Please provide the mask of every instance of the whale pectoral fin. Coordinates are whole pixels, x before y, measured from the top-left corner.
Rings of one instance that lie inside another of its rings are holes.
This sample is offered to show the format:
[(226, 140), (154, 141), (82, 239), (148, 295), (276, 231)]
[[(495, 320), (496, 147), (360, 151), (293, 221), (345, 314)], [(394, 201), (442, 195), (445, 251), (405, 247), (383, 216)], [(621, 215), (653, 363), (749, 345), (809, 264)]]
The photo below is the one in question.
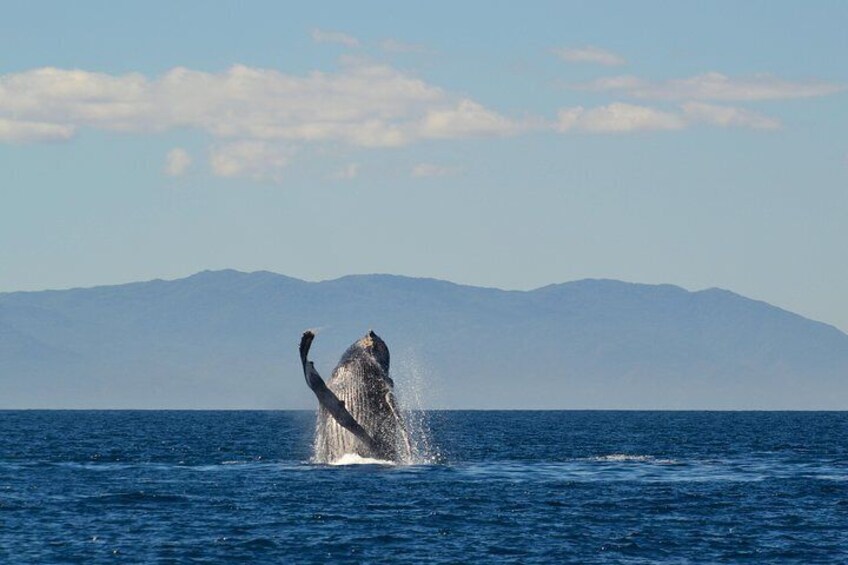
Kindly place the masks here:
[(307, 330), (302, 337), (300, 345), (300, 353), (305, 379), (309, 388), (313, 391), (322, 407), (327, 410), (340, 425), (352, 433), (372, 451), (377, 451), (377, 444), (373, 439), (346, 409), (345, 405), (326, 385), (324, 381), (315, 368), (313, 363), (308, 360), (308, 353), (315, 336), (313, 332)]
[(301, 360), (303, 365), (305, 366), (307, 362), (307, 357), (313, 341), (315, 337), (314, 332), (308, 330), (303, 333), (299, 347), (299, 351)]

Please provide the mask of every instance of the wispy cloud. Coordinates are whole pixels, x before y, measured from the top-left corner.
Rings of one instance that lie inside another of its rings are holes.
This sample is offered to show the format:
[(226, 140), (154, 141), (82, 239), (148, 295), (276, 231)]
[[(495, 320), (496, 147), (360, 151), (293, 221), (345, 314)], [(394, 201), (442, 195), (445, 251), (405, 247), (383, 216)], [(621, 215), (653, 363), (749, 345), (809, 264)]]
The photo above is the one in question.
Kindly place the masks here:
[(71, 125), (15, 119), (11, 119), (0, 117), (0, 142), (20, 143), (50, 141), (62, 141), (70, 139), (75, 133), (75, 127)]
[(457, 167), (451, 167), (430, 163), (419, 163), (413, 167), (410, 173), (412, 177), (424, 178), (429, 177), (441, 177), (456, 174), (460, 171)]
[(658, 81), (651, 81), (629, 75), (602, 78), (591, 82), (574, 86), (575, 89), (602, 92), (620, 92), (636, 98), (664, 100), (752, 101), (817, 97), (829, 95), (845, 90), (846, 86), (820, 81), (810, 81), (796, 82), (786, 80), (767, 74), (761, 74), (745, 77), (732, 77), (716, 72), (710, 72), (687, 78)]
[(343, 168), (335, 172), (331, 177), (332, 179), (337, 180), (351, 180), (357, 177), (359, 173), (360, 169), (360, 165), (357, 163), (349, 163)]
[(742, 108), (694, 102), (684, 103), (677, 109), (670, 111), (649, 107), (618, 102), (609, 105), (588, 109), (581, 107), (564, 108), (559, 111), (556, 129), (561, 132), (578, 131), (597, 133), (630, 133), (644, 131), (679, 130), (698, 124), (703, 124), (721, 127), (737, 127), (762, 130), (774, 130), (782, 127), (779, 120)]
[(557, 129), (562, 132), (577, 130), (590, 132), (623, 133), (651, 130), (675, 130), (684, 128), (686, 123), (680, 116), (652, 108), (622, 103), (614, 103), (607, 106), (599, 107), (587, 110), (582, 107), (567, 108), (559, 111)]
[(381, 49), (389, 53), (407, 53), (420, 54), (429, 53), (430, 51), (426, 46), (414, 43), (409, 43), (395, 39), (389, 38), (381, 41), (380, 46)]
[(587, 63), (596, 64), (604, 66), (619, 66), (625, 64), (626, 60), (621, 56), (613, 52), (593, 46), (587, 46), (576, 48), (567, 48), (565, 47), (552, 49), (553, 54), (566, 62), (577, 63)]
[(429, 110), (421, 122), (420, 135), (430, 138), (443, 138), (501, 136), (516, 133), (523, 127), (520, 123), (507, 118), (493, 111), (487, 109), (480, 104), (469, 99), (462, 99), (453, 107)]
[(326, 43), (337, 44), (352, 48), (356, 48), (360, 47), (360, 41), (355, 37), (344, 32), (323, 30), (316, 28), (311, 30), (311, 36), (313, 41), (317, 43)]
[(716, 105), (698, 102), (690, 102), (682, 105), (681, 107), (687, 120), (693, 123), (704, 123), (724, 127), (740, 127), (764, 130), (775, 130), (781, 128), (781, 123), (778, 119), (760, 114), (747, 109), (734, 107)]
[(170, 150), (166, 156), (165, 173), (170, 176), (180, 176), (186, 173), (192, 162), (192, 159), (186, 150), (182, 148), (175, 148)]
[(293, 148), (283, 145), (261, 141), (240, 141), (217, 146), (212, 149), (210, 157), (210, 164), (213, 172), (216, 176), (227, 177), (246, 177), (254, 180), (279, 182), (283, 180), (283, 170), (289, 165), (293, 152)]

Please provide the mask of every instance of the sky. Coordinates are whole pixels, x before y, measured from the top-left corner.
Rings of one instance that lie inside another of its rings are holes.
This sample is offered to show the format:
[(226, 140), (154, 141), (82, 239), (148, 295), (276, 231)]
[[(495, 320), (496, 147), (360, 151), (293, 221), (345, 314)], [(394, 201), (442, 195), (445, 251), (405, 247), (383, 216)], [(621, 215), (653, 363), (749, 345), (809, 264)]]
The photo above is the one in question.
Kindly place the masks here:
[(344, 2), (145, 2), (20, 2), (5, 4), (0, 25), (0, 291), (52, 289), (182, 277), (204, 269), (269, 270), (312, 281), (359, 273), (392, 273), (509, 289), (526, 289), (588, 277), (677, 284), (691, 290), (722, 287), (848, 330), (848, 64), (848, 2)]

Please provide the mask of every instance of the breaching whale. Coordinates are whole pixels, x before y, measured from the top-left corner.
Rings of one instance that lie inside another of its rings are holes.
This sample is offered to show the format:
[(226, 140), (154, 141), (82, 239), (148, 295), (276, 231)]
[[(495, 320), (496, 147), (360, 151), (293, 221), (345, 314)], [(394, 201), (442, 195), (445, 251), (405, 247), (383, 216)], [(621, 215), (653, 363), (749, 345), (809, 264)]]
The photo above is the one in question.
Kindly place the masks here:
[(365, 336), (350, 346), (342, 356), (328, 383), (323, 380), (307, 357), (315, 334), (311, 331), (304, 332), (300, 344), (300, 355), (306, 382), (319, 401), (314, 460), (320, 463), (332, 463), (348, 453), (363, 457), (400, 462), (411, 461), (412, 451), (408, 433), (393, 392), (394, 384), (389, 375), (389, 351), (384, 341), (371, 330)]

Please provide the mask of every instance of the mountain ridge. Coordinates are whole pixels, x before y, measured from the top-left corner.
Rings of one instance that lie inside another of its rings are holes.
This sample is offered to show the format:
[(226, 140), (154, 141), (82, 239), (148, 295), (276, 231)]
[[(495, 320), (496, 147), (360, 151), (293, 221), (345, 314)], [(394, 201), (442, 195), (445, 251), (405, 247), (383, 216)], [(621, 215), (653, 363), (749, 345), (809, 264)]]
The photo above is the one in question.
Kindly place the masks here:
[(719, 409), (848, 408), (848, 336), (835, 327), (723, 289), (688, 290), (674, 285), (653, 285), (604, 279), (585, 279), (524, 290), (508, 290), (390, 274), (350, 275), (315, 283), (266, 271), (247, 273), (230, 269), (195, 273), (187, 277), (73, 289), (0, 293), (0, 407), (255, 408), (308, 408), (315, 405), (299, 375), (295, 344), (304, 328), (324, 328), (315, 343), (316, 362), (326, 377), (344, 348), (371, 327), (386, 339), (393, 353), (395, 381), (418, 381), (416, 394), (428, 408), (715, 408)]

